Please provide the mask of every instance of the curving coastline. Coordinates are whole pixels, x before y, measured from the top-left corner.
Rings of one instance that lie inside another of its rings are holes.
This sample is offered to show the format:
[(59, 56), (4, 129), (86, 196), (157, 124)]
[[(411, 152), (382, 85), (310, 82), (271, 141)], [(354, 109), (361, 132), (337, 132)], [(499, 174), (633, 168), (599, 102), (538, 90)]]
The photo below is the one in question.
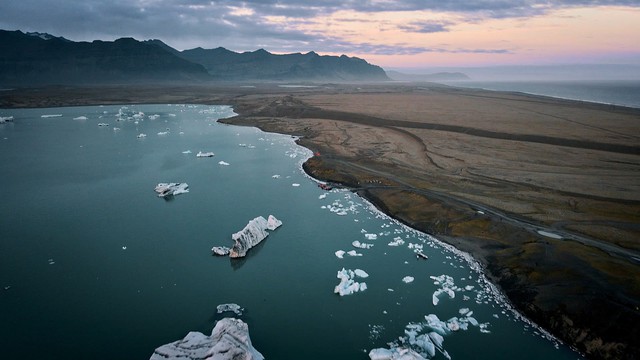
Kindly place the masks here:
[[(302, 166), (314, 178), (350, 187), (390, 216), (418, 230), (427, 232), (474, 256), (519, 311), (590, 358), (638, 358), (640, 351), (635, 341), (639, 337), (640, 259), (640, 201), (637, 181), (640, 114), (637, 110), (505, 93), (455, 89), (434, 85), (421, 86), (380, 84), (332, 85), (315, 88), (281, 88), (268, 84), (246, 89), (235, 85), (208, 87), (125, 87), (20, 89), (0, 93), (0, 107), (43, 107), (94, 104), (183, 102), (233, 105), (237, 116), (222, 122), (259, 127), (263, 130), (302, 136), (299, 143), (317, 153)], [(557, 234), (561, 239), (545, 236), (544, 233)]]

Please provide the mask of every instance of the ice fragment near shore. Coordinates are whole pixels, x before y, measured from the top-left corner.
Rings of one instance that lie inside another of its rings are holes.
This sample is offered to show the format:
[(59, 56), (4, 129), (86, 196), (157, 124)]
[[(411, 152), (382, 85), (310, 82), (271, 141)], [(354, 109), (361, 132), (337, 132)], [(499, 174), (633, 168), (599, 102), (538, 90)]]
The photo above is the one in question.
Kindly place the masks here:
[(241, 320), (232, 318), (224, 318), (217, 323), (213, 329), (211, 336), (207, 336), (199, 332), (189, 332), (184, 339), (158, 347), (151, 356), (149, 360), (193, 360), (197, 359), (228, 360), (240, 359), (245, 360), (263, 360), (265, 357), (252, 346), (249, 334), (248, 325)]
[(268, 220), (261, 216), (255, 218), (248, 223), (243, 230), (233, 234), (232, 239), (236, 242), (230, 251), (229, 256), (233, 258), (244, 257), (249, 249), (255, 246), (268, 236), (267, 230), (273, 230), (282, 225), (281, 221), (270, 215)]
[(360, 283), (355, 281), (354, 279), (356, 276), (361, 277), (364, 275), (369, 276), (364, 271), (357, 269), (356, 271), (343, 269), (337, 273), (337, 278), (342, 281), (334, 288), (334, 292), (342, 296), (353, 294), (353, 293), (366, 290), (367, 286), (365, 282)]
[(346, 251), (340, 250), (339, 250), (335, 252), (336, 257), (340, 258), (338, 259), (343, 259), (345, 252)]
[(226, 256), (229, 255), (230, 251), (230, 248), (222, 246), (216, 246), (212, 248), (212, 251), (214, 255), (222, 256)]
[(414, 277), (410, 276), (406, 276), (401, 280), (406, 283), (410, 283), (414, 281)]
[(399, 237), (395, 237), (392, 242), (390, 242), (389, 241), (388, 246), (399, 246), (404, 244), (406, 242)]

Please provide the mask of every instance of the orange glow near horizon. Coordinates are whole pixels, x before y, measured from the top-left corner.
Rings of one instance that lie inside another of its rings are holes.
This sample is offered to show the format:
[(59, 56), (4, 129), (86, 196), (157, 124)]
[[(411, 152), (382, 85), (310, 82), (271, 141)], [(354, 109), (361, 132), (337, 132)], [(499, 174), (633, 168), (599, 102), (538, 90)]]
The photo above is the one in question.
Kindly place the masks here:
[[(634, 8), (614, 7), (598, 7), (594, 8), (569, 8), (527, 18), (480, 19), (453, 13), (417, 11), (403, 12), (360, 13), (352, 11), (341, 11), (299, 24), (286, 18), (269, 17), (270, 22), (279, 24), (283, 28), (296, 28), (308, 34), (315, 34), (350, 43), (363, 45), (350, 51), (347, 44), (342, 52), (326, 53), (333, 55), (347, 54), (364, 58), (370, 62), (385, 67), (458, 66), (517, 64), (535, 64), (607, 62), (633, 55), (638, 62), (640, 55), (640, 10)], [(436, 24), (434, 32), (422, 33), (409, 29), (425, 23)], [(437, 25), (443, 26), (443, 31), (438, 31)], [(384, 51), (369, 50), (383, 47)], [(309, 50), (314, 49), (314, 44), (310, 43)]]

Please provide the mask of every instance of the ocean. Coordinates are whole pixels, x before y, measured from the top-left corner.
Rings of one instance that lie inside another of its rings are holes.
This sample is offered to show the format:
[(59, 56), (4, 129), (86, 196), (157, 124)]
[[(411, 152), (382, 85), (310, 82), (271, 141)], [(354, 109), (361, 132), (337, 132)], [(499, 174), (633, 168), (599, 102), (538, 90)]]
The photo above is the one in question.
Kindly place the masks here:
[(606, 81), (602, 80), (594, 81), (587, 80), (581, 81), (542, 81), (466, 81), (442, 82), (448, 85), (461, 87), (480, 88), (488, 90), (521, 92), (535, 95), (539, 95), (574, 100), (617, 105), (636, 108), (640, 108), (640, 80), (626, 80)]
[[(215, 312), (218, 304), (236, 303), (245, 309), (240, 318), (248, 324), (253, 345), (268, 359), (367, 359), (369, 350), (403, 342), (422, 352), (414, 340), (433, 331), (436, 317), (449, 325), (441, 345), (435, 347), (433, 359), (580, 359), (580, 355), (556, 341), (518, 315), (486, 279), (474, 260), (433, 238), (397, 223), (348, 190), (324, 191), (301, 170), (301, 163), (312, 154), (288, 136), (263, 132), (255, 128), (221, 125), (215, 120), (234, 115), (229, 106), (161, 105), (109, 106), (0, 110), (0, 115), (14, 120), (0, 125), (0, 188), (4, 189), (0, 209), (0, 347), (4, 359), (148, 359), (157, 346), (181, 339), (191, 330), (210, 334), (217, 319), (235, 314)], [(252, 218), (272, 214), (284, 223), (241, 260), (211, 256), (212, 246), (232, 245), (231, 235), (244, 227)], [(364, 270), (353, 280), (366, 283), (366, 290), (343, 296), (334, 293), (340, 270)], [(159, 182), (187, 182), (190, 191), (167, 200), (157, 197), (154, 188)], [(418, 259), (413, 251), (422, 247), (429, 260)], [(216, 153), (212, 158), (196, 158), (199, 151)], [(357, 256), (343, 255), (339, 251), (355, 251)]]

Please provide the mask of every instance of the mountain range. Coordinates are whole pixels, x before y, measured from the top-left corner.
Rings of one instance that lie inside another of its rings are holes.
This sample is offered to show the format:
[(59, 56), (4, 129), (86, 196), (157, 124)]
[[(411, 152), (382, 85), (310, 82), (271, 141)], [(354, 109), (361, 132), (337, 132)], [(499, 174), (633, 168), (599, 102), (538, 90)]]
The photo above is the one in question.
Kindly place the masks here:
[(139, 41), (132, 38), (122, 38), (112, 41), (77, 42), (44, 33), (28, 33), (0, 30), (0, 86), (19, 86), (61, 84), (92, 84), (186, 82), (229, 81), (382, 81), (389, 80), (384, 70), (359, 58), (344, 56), (321, 56), (314, 52), (279, 55), (260, 49), (255, 51), (238, 53), (223, 48), (207, 49), (198, 48), (179, 51), (158, 40)]

